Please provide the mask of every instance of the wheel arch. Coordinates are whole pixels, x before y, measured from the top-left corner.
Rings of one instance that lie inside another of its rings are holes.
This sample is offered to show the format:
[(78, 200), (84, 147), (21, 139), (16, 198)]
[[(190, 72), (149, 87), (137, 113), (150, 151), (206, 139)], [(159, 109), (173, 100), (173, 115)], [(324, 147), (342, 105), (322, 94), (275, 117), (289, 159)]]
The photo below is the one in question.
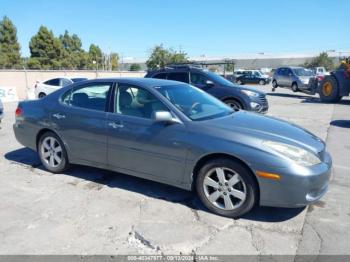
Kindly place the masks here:
[(229, 100), (233, 100), (239, 103), (240, 103), (240, 104), (244, 110), (245, 109), (247, 108), (247, 105), (240, 99), (236, 97), (228, 96), (224, 97), (220, 100), (225, 103), (225, 102)]
[(48, 132), (51, 132), (58, 136), (59, 138), (62, 142), (63, 143), (67, 153), (68, 157), (69, 160), (69, 150), (66, 149), (68, 149), (67, 142), (66, 144), (63, 138), (62, 140), (62, 138), (55, 130), (48, 128), (43, 128), (41, 129), (40, 129), (36, 136), (36, 141), (35, 139), (36, 147), (37, 151), (38, 149), (38, 147), (39, 141), (42, 135), (43, 135)]
[(260, 188), (257, 177), (256, 176), (251, 168), (241, 159), (237, 157), (230, 154), (224, 153), (212, 153), (205, 155), (198, 159), (192, 171), (192, 182), (191, 187), (192, 191), (194, 190), (195, 186), (195, 182), (197, 178), (200, 168), (206, 163), (211, 160), (215, 159), (224, 158), (232, 160), (237, 162), (243, 165), (250, 173), (252, 177), (256, 184), (258, 190), (257, 195), (258, 196), (257, 203), (261, 202), (260, 201)]

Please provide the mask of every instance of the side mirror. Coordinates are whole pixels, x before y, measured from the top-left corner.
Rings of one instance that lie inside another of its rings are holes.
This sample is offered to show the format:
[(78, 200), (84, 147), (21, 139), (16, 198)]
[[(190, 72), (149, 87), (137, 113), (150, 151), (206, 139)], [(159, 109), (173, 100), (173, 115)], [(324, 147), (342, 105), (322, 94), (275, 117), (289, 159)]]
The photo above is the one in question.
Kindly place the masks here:
[(154, 115), (154, 120), (157, 122), (174, 123), (179, 123), (180, 121), (178, 119), (174, 118), (170, 112), (166, 111), (156, 111)]
[(206, 82), (206, 86), (214, 86), (214, 82), (210, 80), (206, 80), (205, 84)]

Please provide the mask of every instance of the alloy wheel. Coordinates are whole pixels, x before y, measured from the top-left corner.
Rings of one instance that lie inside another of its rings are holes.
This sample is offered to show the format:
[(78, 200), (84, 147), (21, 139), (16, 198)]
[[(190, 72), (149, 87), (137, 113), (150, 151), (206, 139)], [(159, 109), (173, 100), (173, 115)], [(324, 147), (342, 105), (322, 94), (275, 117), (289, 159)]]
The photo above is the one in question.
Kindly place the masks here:
[(56, 138), (49, 136), (43, 140), (43, 141), (41, 145), (41, 155), (43, 160), (49, 166), (54, 168), (60, 165), (62, 161), (63, 156), (62, 153), (62, 148), (60, 144)]
[(247, 195), (247, 188), (245, 182), (241, 178), (239, 174), (231, 169), (224, 167), (217, 167), (208, 171), (203, 181), (203, 187), (205, 195), (209, 202), (214, 206), (218, 208), (223, 210), (230, 211), (234, 210), (238, 208), (243, 204), (246, 199)]

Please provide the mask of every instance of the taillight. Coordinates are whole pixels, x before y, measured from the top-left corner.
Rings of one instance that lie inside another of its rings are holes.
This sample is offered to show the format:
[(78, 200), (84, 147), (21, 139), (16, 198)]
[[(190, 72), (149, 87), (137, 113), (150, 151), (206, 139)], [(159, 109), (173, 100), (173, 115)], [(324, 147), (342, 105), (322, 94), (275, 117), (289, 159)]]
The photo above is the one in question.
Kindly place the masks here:
[(23, 110), (21, 108), (17, 107), (15, 112), (15, 116), (18, 117), (22, 116)]

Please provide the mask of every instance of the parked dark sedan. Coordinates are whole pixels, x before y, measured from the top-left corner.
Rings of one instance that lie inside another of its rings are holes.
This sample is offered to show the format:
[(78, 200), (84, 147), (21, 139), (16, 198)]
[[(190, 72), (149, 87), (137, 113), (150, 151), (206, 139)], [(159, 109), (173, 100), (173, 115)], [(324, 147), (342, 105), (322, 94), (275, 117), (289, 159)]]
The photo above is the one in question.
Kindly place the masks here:
[(112, 170), (168, 184), (188, 190), (194, 189), (205, 206), (215, 213), (231, 217), (237, 217), (251, 210), (255, 204), (271, 206), (296, 207), (304, 206), (317, 200), (325, 194), (329, 181), (331, 166), (331, 159), (325, 148), (324, 142), (304, 129), (277, 119), (245, 111), (235, 111), (207, 93), (190, 85), (174, 81), (150, 79), (97, 79), (74, 84), (60, 89), (40, 100), (20, 102), (16, 111), (16, 119), (14, 130), (17, 140), (25, 146), (37, 151), (44, 166), (50, 171), (56, 173), (64, 172), (71, 164), (88, 165)]
[(264, 76), (256, 72), (251, 73), (253, 74), (244, 74), (236, 77), (235, 82), (240, 85), (249, 84), (256, 84), (265, 85), (270, 83), (270, 78)]

